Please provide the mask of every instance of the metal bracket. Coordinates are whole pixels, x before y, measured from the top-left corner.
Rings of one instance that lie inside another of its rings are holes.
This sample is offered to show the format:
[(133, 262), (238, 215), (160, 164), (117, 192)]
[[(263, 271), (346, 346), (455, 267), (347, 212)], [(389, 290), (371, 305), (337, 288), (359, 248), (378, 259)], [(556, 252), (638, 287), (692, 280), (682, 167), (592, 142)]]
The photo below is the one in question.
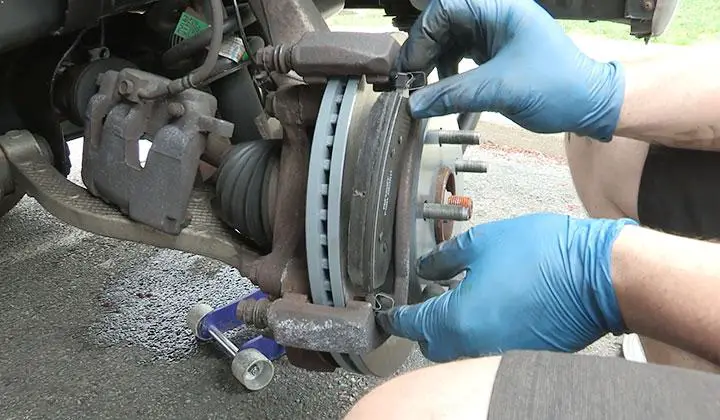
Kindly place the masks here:
[(413, 91), (421, 88), (427, 85), (427, 75), (423, 72), (418, 71), (416, 72), (396, 72), (394, 71), (390, 73), (389, 83), (377, 83), (373, 85), (373, 90), (377, 92), (385, 92), (397, 90), (402, 90)]
[(631, 35), (638, 37), (644, 37), (647, 41), (652, 34), (652, 21), (656, 5), (656, 0), (628, 0), (625, 5), (625, 13), (630, 22)]
[(309, 303), (304, 295), (288, 293), (281, 298), (270, 302), (264, 299), (255, 301), (246, 300), (237, 305), (237, 318), (258, 328), (268, 328), (272, 333), (273, 340), (282, 346), (318, 351), (357, 354), (367, 354), (383, 344), (388, 337), (376, 324), (374, 306), (367, 302), (349, 301), (344, 308), (339, 308)]
[[(418, 79), (417, 73), (394, 73), (395, 60), (400, 50), (401, 44), (393, 34), (385, 33), (323, 32), (308, 32), (293, 44), (280, 44), (263, 48), (257, 52), (255, 60), (261, 67), (270, 72), (288, 73), (293, 71), (302, 77), (308, 83), (324, 84), (333, 77), (365, 77), (368, 83), (382, 85), (385, 90), (397, 84), (405, 86), (411, 81)], [(403, 75), (413, 75), (406, 79)]]
[(239, 236), (215, 216), (210, 204), (213, 193), (207, 189), (197, 189), (193, 191), (189, 202), (188, 211), (191, 216), (191, 223), (177, 235), (171, 235), (130, 220), (115, 207), (90, 194), (87, 190), (66, 179), (49, 163), (42, 150), (47, 148), (42, 141), (26, 131), (12, 131), (0, 137), (0, 148), (11, 165), (16, 188), (24, 190), (33, 197), (49, 212), (66, 223), (102, 236), (143, 243), (159, 247), (179, 250), (216, 259), (236, 267), (242, 272), (248, 272), (252, 264), (259, 258), (258, 254), (241, 244)]

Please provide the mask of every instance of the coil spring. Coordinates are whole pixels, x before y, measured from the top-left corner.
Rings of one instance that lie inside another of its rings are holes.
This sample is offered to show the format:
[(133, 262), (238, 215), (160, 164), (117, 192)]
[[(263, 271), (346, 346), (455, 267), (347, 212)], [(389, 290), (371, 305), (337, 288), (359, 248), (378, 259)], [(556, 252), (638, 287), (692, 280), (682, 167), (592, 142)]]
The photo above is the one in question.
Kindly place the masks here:
[(216, 198), (220, 218), (257, 247), (260, 252), (267, 253), (271, 250), (273, 231), (273, 219), (277, 187), (277, 178), (281, 147), (281, 140), (259, 140), (237, 144), (229, 151), (219, 166), (216, 184)]

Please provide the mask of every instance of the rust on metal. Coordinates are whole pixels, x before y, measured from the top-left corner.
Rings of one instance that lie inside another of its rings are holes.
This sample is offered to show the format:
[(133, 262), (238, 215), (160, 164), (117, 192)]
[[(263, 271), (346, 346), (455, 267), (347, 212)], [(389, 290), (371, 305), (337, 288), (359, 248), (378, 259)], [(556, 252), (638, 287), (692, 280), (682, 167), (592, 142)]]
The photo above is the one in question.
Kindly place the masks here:
[(213, 195), (207, 188), (195, 189), (190, 201), (189, 213), (193, 215), (191, 222), (177, 235), (172, 235), (148, 228), (145, 224), (133, 221), (120, 212), (117, 208), (92, 195), (84, 188), (68, 180), (53, 168), (49, 161), (46, 143), (25, 130), (0, 136), (0, 148), (15, 171), (17, 187), (33, 196), (47, 211), (66, 223), (96, 234), (117, 239), (142, 243), (162, 248), (174, 249), (215, 259), (236, 267), (241, 272), (251, 272), (259, 257), (255, 251), (239, 242), (237, 234), (214, 216), (210, 203)]
[(315, 121), (319, 107), (319, 88), (302, 85), (293, 85), (279, 91), (272, 98), (272, 112), (282, 125), (284, 136), (279, 168), (276, 197), (281, 198), (275, 201), (275, 211), (273, 219), (273, 237), (272, 252), (261, 258), (252, 273), (247, 276), (265, 292), (274, 297), (282, 296), (286, 290), (307, 295), (309, 288), (306, 265), (304, 257), (304, 225), (309, 153), (309, 144), (308, 129)]
[(375, 316), (371, 304), (367, 302), (351, 301), (343, 308), (312, 304), (298, 296), (286, 295), (271, 304), (267, 312), (267, 323), (272, 332), (274, 340), (284, 346), (299, 348), (310, 350), (354, 354), (365, 354), (377, 348), (387, 337), (380, 331), (375, 322)]
[[(450, 168), (443, 166), (438, 171), (435, 188), (435, 203), (444, 203), (454, 196), (456, 192), (455, 176), (453, 172)], [(454, 222), (451, 220), (435, 220), (434, 224), (435, 238), (438, 244), (450, 239), (452, 235), (454, 227)]]
[(287, 293), (283, 297), (272, 302), (266, 299), (242, 302), (237, 309), (236, 316), (247, 324), (260, 329), (268, 329), (275, 342), (287, 347), (324, 352), (334, 352), (356, 354), (364, 354), (373, 350), (383, 343), (387, 336), (376, 326), (373, 306), (369, 302), (351, 301), (343, 308), (309, 303), (307, 295)]
[(454, 195), (448, 198), (447, 204), (452, 205), (460, 206), (468, 209), (471, 215), (473, 211), (473, 202), (471, 197), (467, 196), (460, 196)]

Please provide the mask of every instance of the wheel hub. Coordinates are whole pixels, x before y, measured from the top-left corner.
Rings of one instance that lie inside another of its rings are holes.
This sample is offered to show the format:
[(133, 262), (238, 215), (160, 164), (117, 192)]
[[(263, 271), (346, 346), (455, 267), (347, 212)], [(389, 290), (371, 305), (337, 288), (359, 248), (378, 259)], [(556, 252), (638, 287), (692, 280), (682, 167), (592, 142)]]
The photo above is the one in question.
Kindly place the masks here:
[[(322, 101), (311, 148), (307, 191), (306, 244), (312, 303), (343, 308), (349, 300), (364, 300), (374, 303), (378, 309), (391, 306), (417, 302), (420, 296), (420, 286), (414, 272), (415, 255), (429, 251), (437, 242), (435, 220), (424, 220), (421, 206), (426, 202), (437, 203), (439, 193), (444, 201), (446, 194), (438, 191), (439, 177), (452, 178), (452, 194), (463, 194), (462, 177), (454, 171), (454, 162), (462, 157), (463, 146), (458, 144), (437, 144), (437, 136), (425, 136), (429, 129), (458, 130), (457, 121), (451, 117), (419, 121), (411, 119), (407, 111), (407, 97), (401, 92), (376, 93), (362, 78), (344, 78), (329, 80)], [(391, 337), (369, 354), (331, 354), (340, 367), (357, 373), (384, 376), (392, 374), (406, 360), (413, 343), (397, 337)], [(462, 223), (455, 223), (442, 230), (445, 237), (463, 228)]]

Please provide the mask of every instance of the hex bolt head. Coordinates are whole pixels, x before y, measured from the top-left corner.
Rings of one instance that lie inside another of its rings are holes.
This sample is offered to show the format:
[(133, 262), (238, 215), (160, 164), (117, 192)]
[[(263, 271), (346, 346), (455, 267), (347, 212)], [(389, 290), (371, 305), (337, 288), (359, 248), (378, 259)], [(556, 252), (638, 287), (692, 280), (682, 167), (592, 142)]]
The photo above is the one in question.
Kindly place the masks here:
[(170, 102), (167, 109), (170, 116), (178, 118), (183, 116), (185, 113), (185, 108), (183, 104), (179, 102)]
[(122, 95), (126, 95), (132, 92), (134, 88), (134, 83), (130, 80), (124, 79), (126, 80), (121, 80), (118, 86), (118, 92)]

